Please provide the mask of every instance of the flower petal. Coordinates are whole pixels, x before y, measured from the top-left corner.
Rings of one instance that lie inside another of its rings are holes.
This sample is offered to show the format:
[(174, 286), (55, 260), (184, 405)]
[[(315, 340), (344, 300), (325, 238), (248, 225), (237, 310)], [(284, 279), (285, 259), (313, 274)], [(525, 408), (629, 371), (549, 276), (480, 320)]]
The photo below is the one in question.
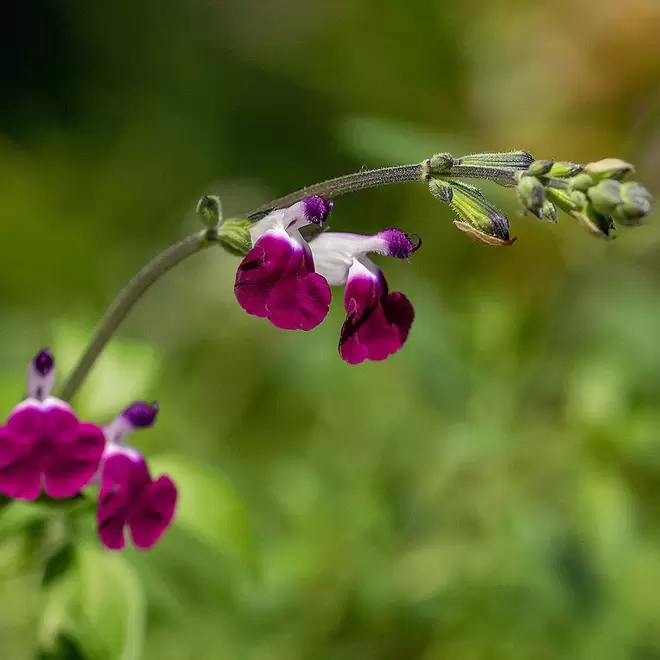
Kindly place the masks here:
[(25, 437), (16, 436), (8, 427), (0, 427), (0, 492), (12, 498), (30, 500), (35, 499), (39, 496), (41, 487), (41, 467), (39, 459), (30, 452), (32, 445), (24, 443)]
[(55, 498), (71, 497), (77, 493), (89, 483), (97, 472), (104, 451), (105, 439), (102, 429), (92, 424), (83, 423), (60, 437), (60, 444), (51, 448), (52, 454), (48, 458), (43, 477), (44, 489), (49, 496)]
[(331, 293), (329, 285), (324, 278), (316, 273), (310, 273), (301, 275), (289, 275), (281, 279), (268, 298), (269, 321), (280, 329), (309, 331), (318, 326), (324, 319), (328, 313), (331, 300)]
[(389, 293), (382, 273), (371, 263), (364, 260), (356, 260), (350, 270), (344, 301), (347, 317), (342, 327), (339, 344), (339, 351), (342, 358), (350, 364), (358, 364), (365, 360), (380, 361), (399, 350), (407, 337), (414, 318), (414, 311), (408, 299), (401, 293)]
[(143, 550), (150, 548), (160, 539), (172, 521), (175, 512), (177, 497), (176, 486), (168, 476), (161, 476), (147, 487), (131, 512), (128, 522), (134, 544), (138, 549)]
[(239, 305), (249, 314), (264, 318), (268, 317), (269, 313), (267, 305), (267, 300), (273, 288), (284, 274), (295, 251), (303, 249), (294, 244), (289, 237), (282, 233), (276, 232), (270, 232), (263, 235), (256, 243), (240, 264), (237, 273), (234, 290)]

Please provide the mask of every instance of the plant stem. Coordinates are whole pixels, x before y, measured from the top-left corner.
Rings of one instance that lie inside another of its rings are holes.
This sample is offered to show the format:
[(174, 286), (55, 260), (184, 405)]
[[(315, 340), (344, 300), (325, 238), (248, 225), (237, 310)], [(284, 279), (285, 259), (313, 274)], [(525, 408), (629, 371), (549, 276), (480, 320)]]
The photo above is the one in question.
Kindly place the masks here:
[(273, 210), (287, 207), (311, 195), (318, 195), (330, 198), (363, 189), (374, 188), (380, 186), (422, 180), (424, 172), (422, 163), (363, 171), (343, 176), (312, 185), (274, 200), (249, 213), (247, 217), (253, 220), (257, 220), (266, 215)]
[[(122, 290), (99, 322), (88, 345), (66, 381), (62, 386), (59, 395), (65, 401), (70, 400), (76, 393), (105, 347), (127, 315), (147, 290), (165, 274), (188, 257), (218, 242), (212, 230), (203, 230), (187, 237), (163, 251), (137, 273)], [(311, 195), (321, 195), (329, 198), (363, 189), (392, 184), (420, 180), (423, 176), (423, 164), (414, 164), (363, 171), (333, 179), (307, 187), (279, 198), (249, 213), (247, 217), (255, 221), (264, 216), (274, 209), (287, 207)]]
[(66, 401), (72, 398), (86, 377), (99, 356), (128, 313), (148, 289), (163, 275), (189, 256), (213, 244), (214, 240), (209, 240), (208, 230), (192, 234), (166, 249), (136, 274), (121, 291), (99, 322), (87, 347), (66, 381), (62, 386), (59, 396)]

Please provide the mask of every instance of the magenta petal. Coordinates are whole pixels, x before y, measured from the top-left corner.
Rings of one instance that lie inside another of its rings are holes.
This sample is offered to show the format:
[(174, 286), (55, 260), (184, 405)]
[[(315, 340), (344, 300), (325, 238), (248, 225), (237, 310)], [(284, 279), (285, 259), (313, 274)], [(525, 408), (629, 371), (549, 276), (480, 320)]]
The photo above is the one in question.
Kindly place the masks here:
[(286, 271), (292, 256), (297, 248), (286, 236), (282, 236), (271, 233), (266, 233), (261, 237), (239, 265), (234, 288), (237, 300), (242, 308), (249, 314), (264, 318), (269, 316), (267, 305), (268, 297), (274, 287)]
[(407, 298), (401, 293), (388, 293), (386, 283), (380, 273), (376, 276), (362, 273), (348, 280), (345, 295), (345, 305), (347, 316), (341, 331), (339, 346), (340, 357), (350, 364), (358, 364), (365, 360), (380, 361), (397, 352), (406, 340), (414, 318), (414, 310)]
[(97, 512), (97, 527), (101, 542), (109, 549), (118, 550), (125, 546), (124, 527), (131, 500), (131, 490), (130, 486), (134, 469), (134, 462), (126, 455), (118, 453), (108, 457), (103, 464), (101, 489), (99, 494)]
[(12, 498), (30, 500), (35, 499), (39, 496), (41, 484), (41, 473), (39, 461), (29, 453), (29, 447), (14, 437), (7, 427), (0, 427), (0, 455), (3, 464), (0, 468), (0, 492)]
[(105, 439), (103, 432), (100, 428), (92, 424), (83, 423), (60, 437), (60, 443), (52, 448), (53, 453), (44, 470), (44, 489), (49, 496), (55, 498), (71, 497), (87, 485), (97, 472), (104, 451)]
[(176, 486), (168, 476), (161, 476), (144, 491), (140, 500), (131, 512), (128, 523), (134, 544), (139, 549), (144, 550), (153, 546), (161, 537), (171, 522), (175, 512), (177, 497)]
[(389, 322), (395, 326), (398, 330), (400, 338), (402, 344), (406, 341), (412, 324), (414, 320), (414, 309), (411, 303), (403, 293), (397, 292), (392, 292), (388, 297), (384, 307), (385, 314)]
[(299, 277), (287, 276), (281, 280), (268, 298), (269, 319), (273, 325), (281, 329), (309, 331), (318, 326), (324, 319), (328, 313), (331, 300), (331, 293), (330, 288), (326, 280), (316, 273), (310, 273)]

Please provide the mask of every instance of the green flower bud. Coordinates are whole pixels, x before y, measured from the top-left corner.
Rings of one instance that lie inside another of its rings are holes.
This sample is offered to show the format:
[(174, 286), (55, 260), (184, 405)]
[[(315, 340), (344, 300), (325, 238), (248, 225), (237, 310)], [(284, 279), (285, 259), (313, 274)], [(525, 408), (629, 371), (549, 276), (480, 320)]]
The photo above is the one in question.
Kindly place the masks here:
[(452, 155), (448, 153), (439, 153), (441, 154), (436, 154), (426, 161), (425, 166), (425, 170), (426, 177), (449, 172), (454, 163), (454, 159)]
[(537, 177), (547, 175), (551, 170), (553, 166), (554, 162), (551, 160), (538, 160), (533, 162), (527, 170), (527, 174), (533, 177)]
[(582, 172), (583, 166), (575, 163), (564, 161), (555, 162), (550, 170), (547, 174), (549, 177), (564, 178), (571, 178)]
[(474, 239), (487, 244), (503, 246), (512, 244), (515, 240), (510, 238), (508, 218), (498, 209), (489, 203), (484, 197), (480, 190), (466, 183), (458, 182), (452, 182), (453, 195), (451, 206), (461, 219), (454, 222), (457, 228), (467, 233)]
[(557, 223), (557, 210), (554, 204), (549, 200), (545, 199), (543, 203), (541, 214), (541, 218), (546, 220), (552, 223)]
[(639, 226), (650, 213), (652, 209), (652, 196), (642, 185), (636, 182), (628, 182), (620, 185), (620, 192), (622, 200), (621, 204), (613, 215), (622, 225), (629, 226)]
[(234, 219), (226, 221), (217, 228), (217, 235), (216, 239), (225, 250), (236, 256), (245, 256), (252, 247), (252, 242), (249, 230), (252, 223), (248, 220), (238, 219)]
[(442, 179), (433, 178), (429, 180), (429, 190), (434, 197), (439, 200), (446, 203), (450, 203), (453, 198), (453, 190), (450, 184)]
[(574, 192), (575, 190), (585, 192), (594, 185), (595, 181), (588, 173), (584, 172), (577, 175), (569, 180), (569, 189)]
[(541, 217), (543, 205), (545, 200), (545, 188), (539, 179), (534, 176), (525, 175), (520, 177), (516, 189), (517, 196), (523, 207), (538, 217)]
[(634, 166), (622, 160), (615, 158), (606, 158), (599, 161), (589, 163), (583, 167), (583, 172), (591, 175), (595, 182), (605, 179), (623, 180), (627, 174), (634, 172)]
[(222, 207), (219, 197), (211, 195), (201, 197), (196, 208), (197, 215), (200, 220), (205, 226), (210, 228), (217, 227), (222, 221)]
[(599, 213), (594, 209), (591, 203), (587, 203), (581, 211), (572, 211), (571, 215), (582, 222), (583, 226), (593, 235), (597, 237), (609, 240), (613, 237), (611, 232), (615, 229), (615, 225), (610, 217)]
[(585, 193), (579, 190), (575, 190), (570, 193), (569, 199), (575, 210), (579, 210), (583, 209), (586, 205), (588, 201)]
[(609, 179), (604, 179), (588, 190), (587, 195), (595, 211), (604, 215), (611, 215), (619, 205), (623, 203), (621, 191), (621, 182)]

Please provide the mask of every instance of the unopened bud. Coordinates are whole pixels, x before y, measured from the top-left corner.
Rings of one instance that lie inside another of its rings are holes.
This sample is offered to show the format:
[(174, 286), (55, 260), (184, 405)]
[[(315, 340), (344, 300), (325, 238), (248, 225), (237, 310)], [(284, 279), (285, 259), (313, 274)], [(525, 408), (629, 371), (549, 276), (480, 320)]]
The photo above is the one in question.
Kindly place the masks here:
[(517, 195), (520, 202), (526, 209), (538, 217), (541, 217), (542, 210), (545, 199), (545, 188), (539, 179), (534, 176), (525, 175), (520, 178), (517, 185), (516, 190)]
[(622, 201), (615, 214), (615, 218), (623, 225), (628, 226), (638, 226), (648, 216), (652, 209), (652, 196), (642, 185), (636, 182), (628, 182), (621, 185), (620, 190)]
[(604, 179), (588, 190), (587, 195), (592, 204), (595, 211), (604, 215), (611, 215), (619, 205), (623, 203), (621, 188), (621, 182), (610, 179)]
[(565, 161), (558, 162), (555, 162), (548, 173), (548, 177), (563, 178), (571, 178), (582, 172), (584, 166), (579, 164)]
[(543, 203), (541, 214), (541, 218), (548, 221), (552, 223), (557, 223), (557, 210), (554, 204), (549, 200), (545, 199)]
[(470, 154), (456, 159), (455, 164), (464, 166), (498, 168), (517, 171), (525, 171), (533, 164), (534, 160), (532, 155), (527, 152), (521, 151), (511, 151), (507, 152), (501, 152)]
[(448, 153), (442, 153), (434, 155), (425, 162), (425, 173), (427, 177), (435, 175), (449, 172), (454, 163), (454, 159), (452, 155)]
[(611, 218), (605, 215), (598, 213), (593, 207), (591, 203), (587, 203), (581, 211), (573, 211), (571, 215), (582, 222), (583, 225), (592, 235), (609, 240), (613, 238), (612, 231), (616, 228)]
[(589, 163), (583, 167), (583, 172), (591, 175), (595, 182), (607, 179), (623, 180), (627, 174), (634, 172), (634, 166), (620, 159), (614, 158), (606, 158), (601, 160)]
[(571, 191), (578, 191), (585, 192), (594, 185), (595, 181), (588, 173), (583, 172), (571, 178), (569, 182), (569, 187)]
[(547, 175), (551, 170), (554, 164), (552, 160), (536, 160), (528, 167), (527, 174), (533, 177), (537, 177)]
[(451, 205), (461, 219), (454, 222), (457, 228), (466, 233), (476, 240), (490, 245), (507, 246), (512, 244), (516, 240), (509, 237), (509, 224), (507, 216), (487, 201), (480, 190), (469, 184), (459, 181), (452, 183), (453, 195)]
[(219, 197), (212, 195), (208, 195), (200, 198), (196, 208), (197, 216), (204, 225), (209, 228), (216, 228), (222, 221), (222, 207)]

